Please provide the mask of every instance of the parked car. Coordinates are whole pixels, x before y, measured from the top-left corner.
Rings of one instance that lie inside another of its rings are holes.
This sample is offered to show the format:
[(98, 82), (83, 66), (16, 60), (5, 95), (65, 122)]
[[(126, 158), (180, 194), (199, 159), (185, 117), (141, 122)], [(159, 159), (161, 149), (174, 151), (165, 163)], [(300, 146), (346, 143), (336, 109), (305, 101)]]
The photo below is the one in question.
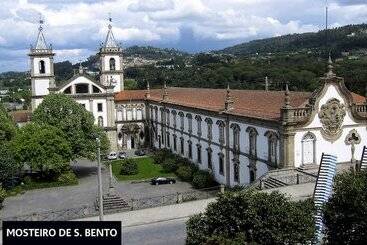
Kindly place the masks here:
[(168, 184), (172, 184), (176, 183), (176, 180), (174, 178), (162, 177), (159, 177), (151, 179), (151, 184), (153, 185)]
[(126, 159), (127, 157), (126, 152), (119, 152), (118, 154), (118, 158), (121, 159)]
[(14, 177), (10, 178), (3, 182), (2, 186), (5, 188), (12, 188), (20, 184), (21, 182), (21, 178), (17, 177)]
[(143, 156), (147, 154), (146, 153), (144, 149), (139, 149), (135, 151), (135, 155), (139, 156)]
[(108, 154), (107, 159), (110, 160), (116, 160), (118, 156), (116, 152), (112, 152)]

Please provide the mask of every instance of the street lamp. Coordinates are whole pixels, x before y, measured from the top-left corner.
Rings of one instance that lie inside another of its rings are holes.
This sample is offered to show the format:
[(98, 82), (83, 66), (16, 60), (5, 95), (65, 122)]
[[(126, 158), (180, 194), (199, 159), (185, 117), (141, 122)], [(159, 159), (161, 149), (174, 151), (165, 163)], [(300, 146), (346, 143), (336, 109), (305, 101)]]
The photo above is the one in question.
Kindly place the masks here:
[(104, 220), (103, 213), (103, 198), (102, 181), (101, 169), (100, 150), (100, 140), (97, 136), (96, 140), (97, 144), (97, 153), (98, 171), (98, 192), (99, 210), (99, 220), (102, 221)]

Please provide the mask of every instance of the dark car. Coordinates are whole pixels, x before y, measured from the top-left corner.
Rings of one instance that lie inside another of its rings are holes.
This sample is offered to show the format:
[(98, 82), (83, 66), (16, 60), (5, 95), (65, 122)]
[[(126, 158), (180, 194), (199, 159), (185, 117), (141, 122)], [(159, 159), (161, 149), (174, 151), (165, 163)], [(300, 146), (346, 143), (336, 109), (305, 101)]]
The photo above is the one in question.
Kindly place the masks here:
[(146, 153), (145, 150), (141, 149), (139, 149), (135, 151), (135, 155), (139, 156), (143, 156), (147, 154)]
[(172, 184), (176, 183), (176, 180), (172, 178), (164, 177), (159, 177), (151, 179), (151, 184), (153, 185), (168, 184)]
[(126, 152), (119, 152), (118, 154), (118, 158), (121, 159), (126, 159), (127, 157)]
[(5, 181), (4, 182), (2, 186), (6, 188), (12, 188), (20, 184), (21, 182), (21, 178), (17, 177), (12, 177)]

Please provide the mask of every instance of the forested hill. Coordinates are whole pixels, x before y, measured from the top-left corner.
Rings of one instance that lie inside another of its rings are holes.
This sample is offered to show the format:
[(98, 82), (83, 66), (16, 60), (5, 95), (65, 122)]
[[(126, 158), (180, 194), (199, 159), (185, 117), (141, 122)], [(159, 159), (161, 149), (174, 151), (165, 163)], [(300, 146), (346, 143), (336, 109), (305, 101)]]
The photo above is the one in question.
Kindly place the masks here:
[[(238, 56), (268, 53), (294, 52), (304, 50), (313, 50), (322, 51), (325, 49), (326, 37), (326, 31), (324, 30), (314, 33), (293, 34), (258, 40), (256, 40), (226, 48), (222, 50), (217, 51), (217, 53), (230, 54)], [(328, 42), (332, 51), (332, 53), (338, 56), (344, 51), (349, 51), (358, 49), (367, 48), (367, 24), (360, 24), (358, 25), (349, 25), (328, 30), (327, 36)]]

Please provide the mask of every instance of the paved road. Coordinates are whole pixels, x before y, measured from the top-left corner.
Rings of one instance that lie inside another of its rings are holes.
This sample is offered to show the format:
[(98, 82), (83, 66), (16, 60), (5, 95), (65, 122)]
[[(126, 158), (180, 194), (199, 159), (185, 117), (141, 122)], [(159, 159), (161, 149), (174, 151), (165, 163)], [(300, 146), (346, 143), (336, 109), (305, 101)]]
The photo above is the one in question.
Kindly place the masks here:
[[(22, 215), (26, 215), (38, 212), (43, 212), (51, 210), (63, 210), (73, 208), (79, 208), (83, 206), (93, 206), (97, 196), (97, 188), (96, 163), (85, 160), (81, 160), (73, 167), (79, 179), (79, 184), (74, 186), (69, 186), (41, 189), (27, 191), (24, 194), (6, 198), (4, 202), (4, 208), (0, 212), (0, 218), (11, 217)], [(188, 183), (177, 181), (177, 183), (172, 185), (166, 185), (154, 186), (147, 183), (143, 183), (131, 184), (129, 180), (124, 182), (114, 182), (114, 186), (124, 199), (128, 200), (133, 198), (135, 199), (174, 194), (185, 192), (192, 190), (192, 186)], [(102, 180), (105, 192), (107, 191), (109, 179), (108, 168), (102, 171)]]
[(188, 218), (182, 218), (173, 220), (158, 222), (148, 224), (129, 227), (124, 227), (122, 234), (123, 245), (181, 245), (185, 244), (186, 234), (186, 228), (185, 223)]

